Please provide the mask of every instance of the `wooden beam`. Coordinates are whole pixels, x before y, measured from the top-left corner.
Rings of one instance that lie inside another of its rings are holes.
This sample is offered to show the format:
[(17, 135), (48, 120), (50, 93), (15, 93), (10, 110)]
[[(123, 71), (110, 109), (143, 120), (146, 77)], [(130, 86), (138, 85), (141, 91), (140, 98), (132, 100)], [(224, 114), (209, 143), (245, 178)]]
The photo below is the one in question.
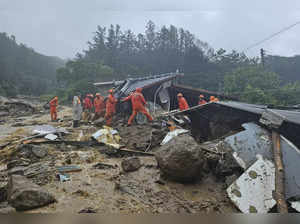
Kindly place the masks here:
[(275, 169), (275, 194), (274, 194), (276, 202), (277, 202), (277, 206), (279, 213), (288, 213), (288, 207), (285, 198), (285, 180), (284, 167), (282, 157), (281, 147), (280, 136), (277, 132), (273, 130), (272, 133), (273, 153), (274, 157)]

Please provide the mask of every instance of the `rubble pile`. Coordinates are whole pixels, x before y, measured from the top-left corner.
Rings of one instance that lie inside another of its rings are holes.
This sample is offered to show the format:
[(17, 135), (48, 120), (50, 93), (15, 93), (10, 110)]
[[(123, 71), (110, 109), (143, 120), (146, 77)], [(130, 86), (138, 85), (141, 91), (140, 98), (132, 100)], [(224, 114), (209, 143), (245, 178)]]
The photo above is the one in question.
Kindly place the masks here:
[[(83, 121), (78, 128), (72, 128), (71, 109), (63, 106), (59, 112), (60, 122), (50, 122), (49, 114), (36, 116), (16, 115), (22, 117), (22, 129), (11, 129), (18, 121), (11, 119), (4, 122), (11, 134), (0, 138), (0, 213), (7, 213), (19, 211), (48, 213), (55, 212), (95, 213), (108, 212), (137, 213), (143, 212), (158, 213), (172, 212), (183, 213), (213, 212), (218, 213), (238, 212), (251, 213), (266, 213), (274, 210), (277, 202), (273, 195), (275, 190), (276, 162), (273, 158), (272, 139), (268, 129), (254, 122), (245, 123), (237, 130), (232, 130), (230, 125), (222, 126), (223, 116), (218, 121), (214, 116), (214, 127), (210, 127), (210, 134), (217, 135), (214, 141), (199, 142), (192, 129), (197, 127), (187, 115), (169, 115), (157, 116), (154, 122), (149, 123), (138, 117), (139, 122), (127, 127), (127, 121), (122, 115), (115, 116), (112, 127), (105, 126), (101, 118), (96, 122)], [(285, 187), (286, 199), (290, 205), (289, 209), (297, 210), (298, 206), (300, 179), (297, 163), (300, 158), (299, 149), (281, 135), (280, 140), (286, 175)], [(41, 124), (33, 127), (32, 124)]]
[(9, 99), (2, 97), (0, 100), (0, 117), (3, 116), (12, 116), (16, 117), (17, 116), (32, 115), (32, 114), (37, 112), (37, 107), (33, 105), (25, 100), (15, 99)]

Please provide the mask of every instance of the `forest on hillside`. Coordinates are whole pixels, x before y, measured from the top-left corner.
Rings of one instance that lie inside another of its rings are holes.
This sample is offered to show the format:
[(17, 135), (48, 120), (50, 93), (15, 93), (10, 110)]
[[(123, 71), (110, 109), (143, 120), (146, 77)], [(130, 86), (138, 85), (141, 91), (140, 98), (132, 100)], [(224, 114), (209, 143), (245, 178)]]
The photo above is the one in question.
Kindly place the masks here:
[(98, 26), (92, 40), (87, 42), (88, 48), (75, 56), (72, 60), (65, 62), (57, 57), (44, 56), (23, 44), (18, 44), (15, 37), (4, 33), (0, 33), (0, 95), (13, 96), (17, 94), (32, 95), (40, 95), (44, 94), (59, 95), (63, 101), (69, 102), (73, 95), (79, 91), (83, 94), (90, 91), (95, 93), (96, 89), (91, 83), (102, 81), (119, 80), (131, 77), (138, 77), (147, 75), (174, 72), (178, 70), (184, 73), (183, 84), (218, 92), (237, 97), (246, 102), (280, 105), (293, 105), (300, 104), (300, 86), (299, 82), (300, 56), (290, 57), (272, 56), (268, 54), (265, 58), (265, 66), (262, 65), (259, 58), (249, 58), (245, 54), (236, 51), (228, 52), (223, 49), (215, 49), (207, 43), (201, 40), (190, 32), (182, 28), (178, 28), (173, 25), (158, 27), (150, 20), (146, 25), (144, 33), (135, 33), (130, 30), (122, 30), (118, 24), (107, 27)]
[(267, 56), (265, 68), (261, 64), (259, 58), (249, 58), (244, 54), (236, 51), (228, 52), (223, 49), (214, 50), (209, 44), (199, 39), (187, 30), (170, 25), (157, 28), (153, 22), (149, 21), (146, 25), (145, 32), (136, 34), (130, 30), (122, 30), (119, 25), (111, 25), (109, 28), (98, 26), (93, 38), (88, 44), (88, 49), (76, 55), (75, 59), (67, 62), (65, 67), (57, 70), (57, 78), (63, 90), (64, 98), (70, 99), (75, 92), (95, 91), (92, 82), (124, 79), (128, 77), (144, 76), (148, 74), (159, 74), (179, 71), (184, 73), (183, 83), (191, 86), (220, 92), (238, 97), (242, 100), (253, 103), (262, 103), (280, 105), (300, 104), (300, 100), (293, 94), (300, 94), (300, 84), (294, 81), (300, 80), (297, 70), (300, 65), (300, 61), (292, 66), (284, 65), (290, 63), (281, 58)]
[(36, 52), (32, 49), (23, 44), (17, 44), (15, 36), (9, 36), (5, 33), (0, 33), (0, 95), (9, 96), (14, 96), (18, 94), (29, 95), (38, 95), (52, 92), (56, 87), (56, 70), (60, 67), (64, 67), (64, 61), (57, 57), (53, 57), (45, 56)]

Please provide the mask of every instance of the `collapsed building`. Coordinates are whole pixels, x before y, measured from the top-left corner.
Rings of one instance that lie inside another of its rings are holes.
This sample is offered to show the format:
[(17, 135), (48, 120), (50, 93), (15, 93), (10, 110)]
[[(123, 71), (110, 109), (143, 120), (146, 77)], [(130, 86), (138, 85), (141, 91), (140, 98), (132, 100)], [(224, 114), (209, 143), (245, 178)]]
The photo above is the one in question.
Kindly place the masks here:
[[(62, 105), (58, 108), (60, 121), (49, 123), (48, 111), (42, 112), (42, 107), (26, 105), (26, 102), (9, 104), (1, 103), (1, 110), (10, 115), (4, 119), (1, 129), (7, 129), (7, 135), (0, 138), (0, 213), (9, 210), (25, 211), (38, 208), (40, 212), (68, 211), (75, 212), (120, 212), (125, 211), (129, 213), (149, 212), (160, 213), (188, 213), (211, 212), (224, 213), (240, 211), (244, 213), (295, 212), (300, 210), (300, 178), (298, 170), (300, 159), (299, 143), (300, 111), (296, 108), (276, 108), (268, 106), (242, 103), (236, 98), (217, 93), (182, 85), (179, 78), (184, 75), (179, 73), (170, 73), (162, 75), (95, 84), (97, 86), (115, 86), (115, 96), (119, 101), (113, 127), (106, 127), (103, 118), (99, 118), (99, 123), (82, 120), (80, 128), (72, 128), (72, 108)], [(137, 88), (142, 88), (150, 110), (155, 119), (154, 123), (147, 123), (143, 115), (139, 114), (136, 118), (137, 125), (126, 127), (127, 119), (131, 112), (130, 102), (121, 103), (121, 99), (129, 94)], [(177, 95), (180, 91), (187, 100), (190, 108), (184, 111), (178, 111)], [(198, 98), (201, 93), (208, 100), (211, 95), (217, 96), (221, 101), (198, 106)], [(27, 108), (29, 116), (15, 114), (23, 105)], [(10, 129), (15, 126), (23, 128), (17, 129)]]
[[(218, 150), (222, 145), (222, 150), (226, 149), (226, 153), (231, 153), (233, 157), (244, 173), (235, 179), (227, 189), (228, 196), (236, 206), (244, 213), (250, 213), (254, 212), (263, 213), (269, 212), (277, 204), (277, 211), (287, 211), (287, 206), (283, 200), (288, 202), (289, 206), (300, 212), (300, 175), (298, 171), (300, 160), (300, 113), (299, 108), (291, 108), (287, 110), (261, 105), (250, 104), (239, 102), (237, 98), (201, 89), (197, 89), (179, 84), (179, 78), (184, 74), (174, 73), (135, 79), (130, 79), (113, 84), (117, 84), (115, 96), (120, 98), (128, 95), (137, 88), (143, 88), (143, 93), (147, 101), (153, 102), (154, 107), (158, 104), (167, 112), (159, 115), (173, 119), (177, 122), (176, 116), (188, 116), (190, 120), (191, 135), (200, 143), (205, 143), (209, 141), (216, 141), (214, 148)], [(177, 96), (179, 92), (183, 94), (191, 107), (185, 111), (177, 111)], [(208, 103), (204, 105), (197, 105), (200, 93), (204, 95), (206, 99), (213, 95), (220, 98), (221, 102)], [(118, 111), (129, 112), (130, 107), (121, 105)]]

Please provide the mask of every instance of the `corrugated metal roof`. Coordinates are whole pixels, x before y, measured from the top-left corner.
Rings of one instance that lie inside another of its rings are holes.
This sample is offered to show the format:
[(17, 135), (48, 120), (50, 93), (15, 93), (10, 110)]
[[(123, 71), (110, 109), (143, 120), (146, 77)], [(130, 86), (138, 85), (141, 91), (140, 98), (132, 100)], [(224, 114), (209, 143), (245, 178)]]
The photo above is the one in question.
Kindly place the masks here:
[(117, 92), (116, 91), (116, 96), (118, 97), (124, 95), (128, 95), (132, 92), (135, 91), (136, 88), (145, 88), (149, 87), (158, 83), (165, 82), (169, 80), (175, 79), (177, 77), (184, 74), (176, 73), (167, 73), (169, 74), (164, 74), (155, 76), (151, 76), (142, 78), (134, 79), (130, 79), (126, 80), (126, 84)]

